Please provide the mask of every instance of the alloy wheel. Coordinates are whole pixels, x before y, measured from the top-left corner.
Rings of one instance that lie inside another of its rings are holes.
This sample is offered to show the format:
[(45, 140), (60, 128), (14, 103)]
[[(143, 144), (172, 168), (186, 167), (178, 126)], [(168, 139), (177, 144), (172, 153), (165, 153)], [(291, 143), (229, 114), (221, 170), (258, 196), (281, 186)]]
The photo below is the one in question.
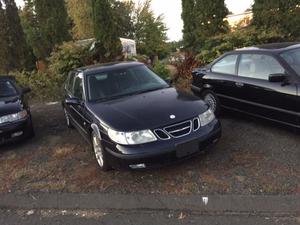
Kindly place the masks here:
[(104, 164), (103, 154), (103, 150), (99, 139), (94, 133), (92, 138), (93, 146), (93, 147), (97, 161), (100, 167), (102, 168)]

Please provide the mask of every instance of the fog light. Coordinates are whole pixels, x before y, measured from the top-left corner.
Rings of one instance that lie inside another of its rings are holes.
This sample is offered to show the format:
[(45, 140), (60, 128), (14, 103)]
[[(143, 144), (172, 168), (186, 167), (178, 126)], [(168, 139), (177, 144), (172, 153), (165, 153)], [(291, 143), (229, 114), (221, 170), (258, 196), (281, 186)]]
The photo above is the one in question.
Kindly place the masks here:
[(144, 164), (138, 164), (134, 165), (130, 165), (128, 166), (132, 169), (141, 169), (146, 168), (146, 165)]
[(18, 137), (22, 135), (23, 135), (23, 131), (19, 131), (19, 132), (14, 133), (10, 136), (13, 138)]

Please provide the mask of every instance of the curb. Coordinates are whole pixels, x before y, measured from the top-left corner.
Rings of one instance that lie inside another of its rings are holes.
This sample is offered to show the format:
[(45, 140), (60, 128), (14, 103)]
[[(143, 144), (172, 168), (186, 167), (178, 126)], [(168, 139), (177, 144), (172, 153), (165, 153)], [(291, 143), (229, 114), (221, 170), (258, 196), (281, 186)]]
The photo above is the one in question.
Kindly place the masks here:
[(170, 195), (126, 195), (104, 194), (79, 194), (63, 193), (59, 194), (45, 193), (17, 194), (9, 193), (0, 195), (0, 209), (46, 209), (69, 210), (96, 210), (149, 210), (188, 211), (198, 213), (204, 213), (217, 214), (226, 213), (265, 214), (292, 215), (300, 215), (300, 195), (288, 196), (250, 196), (228, 195), (199, 196), (199, 195), (180, 196)]

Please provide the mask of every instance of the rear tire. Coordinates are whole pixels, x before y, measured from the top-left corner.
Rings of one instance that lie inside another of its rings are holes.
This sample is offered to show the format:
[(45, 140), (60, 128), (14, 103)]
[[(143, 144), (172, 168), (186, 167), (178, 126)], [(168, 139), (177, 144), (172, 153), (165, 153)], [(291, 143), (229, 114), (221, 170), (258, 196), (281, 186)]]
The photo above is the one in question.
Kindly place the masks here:
[(209, 90), (204, 91), (201, 95), (202, 100), (208, 104), (210, 109), (217, 115), (221, 114), (220, 113), (220, 102), (218, 98), (214, 92)]
[(91, 139), (93, 148), (96, 158), (97, 162), (100, 167), (102, 171), (109, 171), (111, 168), (108, 163), (107, 160), (107, 154), (104, 149), (98, 136), (95, 132), (92, 132)]

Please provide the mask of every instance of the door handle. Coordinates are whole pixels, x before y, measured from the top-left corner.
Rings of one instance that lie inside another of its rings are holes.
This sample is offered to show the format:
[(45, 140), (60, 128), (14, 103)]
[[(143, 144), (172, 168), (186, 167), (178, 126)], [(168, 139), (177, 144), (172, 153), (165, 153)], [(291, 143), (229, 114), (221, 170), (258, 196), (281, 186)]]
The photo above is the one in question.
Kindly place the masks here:
[(234, 84), (238, 87), (243, 87), (244, 85), (244, 83), (238, 82), (237, 82)]

